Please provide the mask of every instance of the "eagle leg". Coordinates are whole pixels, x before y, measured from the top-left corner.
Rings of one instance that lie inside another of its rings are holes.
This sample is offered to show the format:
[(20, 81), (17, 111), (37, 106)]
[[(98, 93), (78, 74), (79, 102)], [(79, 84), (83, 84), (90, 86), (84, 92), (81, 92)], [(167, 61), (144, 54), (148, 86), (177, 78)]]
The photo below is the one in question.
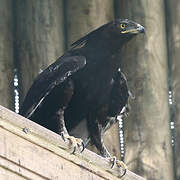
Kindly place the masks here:
[(74, 136), (70, 136), (66, 138), (68, 139), (70, 143), (73, 148), (73, 150), (72, 154), (76, 154), (75, 153), (77, 150), (78, 148), (80, 151), (80, 153), (84, 151), (85, 147), (84, 143), (83, 143), (82, 139), (78, 138), (75, 138)]
[(64, 117), (64, 108), (61, 108), (56, 114), (56, 116), (59, 122), (57, 123), (58, 125), (58, 132), (61, 136), (64, 141), (68, 140), (70, 143), (72, 149), (73, 147), (73, 151), (72, 154), (73, 154), (78, 150), (76, 149), (81, 149), (80, 152), (80, 153), (84, 151), (85, 147), (85, 146), (82, 139), (78, 138), (76, 138), (72, 136), (69, 135), (67, 130), (65, 126)]
[(57, 129), (59, 135), (60, 134), (63, 140), (66, 141), (66, 139), (69, 140), (70, 144), (73, 149), (72, 155), (73, 154), (79, 149), (81, 149), (80, 152), (80, 153), (84, 151), (85, 147), (84, 143), (83, 142), (80, 138), (76, 138), (72, 136), (69, 135), (65, 125), (64, 116), (64, 112), (70, 101), (73, 95), (74, 91), (74, 82), (69, 78), (64, 84), (62, 96), (62, 104), (58, 111), (55, 113), (55, 117), (57, 125)]
[(120, 178), (124, 176), (125, 175), (128, 168), (127, 167), (127, 166), (123, 161), (117, 160), (116, 156), (112, 156), (107, 158), (110, 162), (111, 164), (112, 162), (111, 168), (113, 169), (116, 163), (117, 167), (121, 167), (123, 171), (123, 173)]
[[(104, 129), (102, 124), (104, 124), (106, 122), (101, 120), (103, 119), (98, 119), (98, 113), (97, 116), (95, 116), (91, 114), (88, 118), (88, 126), (92, 143), (94, 144), (99, 151), (101, 155), (105, 158), (112, 164), (111, 167), (112, 169), (115, 165), (115, 164), (119, 167), (121, 167), (123, 171), (123, 175), (120, 177), (122, 177), (126, 174), (127, 168), (127, 166), (122, 161), (118, 160), (117, 159), (115, 156), (111, 156), (106, 147), (105, 146), (103, 139), (104, 135)], [(92, 123), (93, 117), (96, 118), (95, 123)], [(99, 117), (103, 117), (104, 116), (99, 116)], [(104, 123), (102, 123), (103, 121)]]
[(91, 142), (95, 145), (97, 149), (103, 157), (110, 157), (110, 153), (109, 153), (104, 144), (103, 138), (104, 134), (104, 127), (102, 122), (100, 121), (99, 117), (99, 113), (95, 112), (91, 113), (89, 113), (87, 119), (88, 127), (87, 125), (89, 133), (90, 134)]
[(76, 154), (74, 153), (78, 150), (76, 149), (79, 149), (79, 152), (82, 153), (84, 151), (85, 147), (85, 146), (82, 139), (78, 138), (73, 137), (75, 136), (71, 136), (68, 134), (63, 133), (65, 132), (61, 132), (60, 134), (63, 140), (66, 142), (66, 139), (69, 140), (70, 144), (71, 147), (69, 148), (73, 148), (72, 154)]

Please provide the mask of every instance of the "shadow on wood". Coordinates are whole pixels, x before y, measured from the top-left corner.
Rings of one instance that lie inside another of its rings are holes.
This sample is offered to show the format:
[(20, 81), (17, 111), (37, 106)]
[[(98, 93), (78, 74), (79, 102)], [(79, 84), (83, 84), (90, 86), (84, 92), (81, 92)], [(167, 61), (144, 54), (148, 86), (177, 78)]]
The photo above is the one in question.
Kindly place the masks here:
[[(119, 178), (123, 172), (120, 168), (116, 167), (112, 170), (108, 161), (100, 156), (86, 149), (85, 149), (83, 153), (74, 155), (70, 153), (73, 151), (69, 147), (68, 142), (64, 142), (60, 136), (37, 124), (5, 108), (0, 105), (0, 179), (51, 179), (55, 180), (62, 179), (69, 179), (67, 180), (76, 179), (97, 179), (95, 180), (107, 179), (111, 180)], [(135, 174), (130, 171), (127, 171), (126, 175), (121, 179), (126, 180), (143, 180), (143, 178)]]

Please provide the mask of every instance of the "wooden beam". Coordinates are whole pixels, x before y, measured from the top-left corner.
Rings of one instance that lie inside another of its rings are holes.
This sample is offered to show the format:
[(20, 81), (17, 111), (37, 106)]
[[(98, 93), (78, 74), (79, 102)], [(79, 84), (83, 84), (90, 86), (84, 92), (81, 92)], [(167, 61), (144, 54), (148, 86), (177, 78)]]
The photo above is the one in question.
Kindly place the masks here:
[[(0, 107), (0, 179), (11, 177), (17, 177), (17, 179), (26, 179), (30, 178), (35, 179), (59, 179), (63, 177), (65, 179), (72, 179), (76, 176), (76, 179), (88, 179), (88, 177), (92, 177), (94, 179), (118, 179), (122, 174), (121, 168), (116, 167), (112, 170), (108, 161), (100, 156), (86, 149), (85, 149), (83, 153), (76, 153), (75, 155), (71, 154), (72, 150), (68, 142), (64, 142), (60, 136), (41, 126), (9, 110), (1, 106)], [(143, 180), (143, 178), (139, 176), (128, 170), (126, 174), (122, 179), (125, 180)]]

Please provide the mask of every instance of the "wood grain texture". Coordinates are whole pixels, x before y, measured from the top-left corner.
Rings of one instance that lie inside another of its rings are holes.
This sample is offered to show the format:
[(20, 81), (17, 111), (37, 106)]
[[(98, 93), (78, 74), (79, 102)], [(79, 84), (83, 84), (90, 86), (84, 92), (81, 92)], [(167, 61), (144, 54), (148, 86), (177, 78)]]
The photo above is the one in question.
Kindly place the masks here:
[(0, 0), (0, 33), (1, 31), (0, 38), (0, 104), (8, 108), (13, 109), (13, 104), (14, 100), (13, 95), (13, 73), (14, 69), (13, 64), (13, 28), (12, 1), (10, 0)]
[(135, 99), (131, 103), (131, 113), (127, 120), (124, 122), (125, 126), (125, 161), (131, 170), (150, 180), (158, 179), (159, 180), (173, 180), (173, 175), (172, 156), (170, 135), (169, 120), (168, 94), (167, 65), (167, 54), (166, 39), (164, 7), (164, 0), (146, 0), (148, 1), (140, 0), (122, 0), (121, 3), (117, 0), (117, 5), (120, 18), (126, 18), (131, 19), (145, 26), (146, 30), (146, 34), (137, 37), (127, 44), (124, 53), (120, 58), (122, 58), (122, 70), (127, 76), (130, 88), (135, 95)]
[[(110, 169), (110, 165), (108, 161), (92, 152), (86, 149), (82, 154), (78, 154), (74, 155), (71, 154), (72, 149), (69, 149), (69, 143), (62, 140), (59, 135), (56, 134), (23, 117), (16, 114), (0, 106), (0, 168), (4, 169), (0, 172), (0, 177), (11, 177), (14, 173), (18, 178), (16, 179), (26, 179), (30, 178), (35, 179), (61, 179), (63, 176), (63, 179), (74, 179), (75, 176), (77, 180), (78, 179), (119, 179), (118, 177), (122, 173), (120, 169), (116, 167), (114, 169)], [(144, 180), (142, 178), (129, 171), (128, 170), (126, 176), (122, 179), (127, 180)]]
[(18, 68), (19, 75), (20, 97), (21, 103), (36, 76), (49, 65), (55, 61), (59, 56), (63, 54), (64, 50), (64, 29), (63, 4), (62, 0), (38, 0), (24, 1), (19, 0), (15, 1), (16, 9), (16, 48), (16, 61)]
[(66, 9), (65, 8), (66, 20), (66, 25), (68, 45), (69, 46), (75, 41), (77, 40), (91, 31), (108, 22), (112, 20), (114, 16), (113, 1), (105, 0), (90, 0), (92, 1), (76, 0), (72, 1), (70, 0), (66, 0), (66, 5), (65, 3)]
[(172, 114), (173, 112), (172, 117), (175, 122), (175, 158), (176, 178), (180, 180), (180, 77), (180, 68), (179, 70), (180, 64), (180, 1), (178, 0), (170, 1), (166, 0), (166, 4), (167, 30), (168, 50), (168, 54), (170, 67), (170, 84), (172, 88), (173, 98), (173, 105), (171, 106), (172, 110), (171, 112)]

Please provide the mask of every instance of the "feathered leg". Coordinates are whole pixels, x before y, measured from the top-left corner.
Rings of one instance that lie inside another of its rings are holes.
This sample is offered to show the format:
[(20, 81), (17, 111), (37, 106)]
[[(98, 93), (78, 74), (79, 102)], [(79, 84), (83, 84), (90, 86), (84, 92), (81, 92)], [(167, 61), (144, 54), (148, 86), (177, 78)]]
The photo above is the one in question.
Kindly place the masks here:
[(74, 84), (72, 80), (70, 78), (64, 85), (62, 97), (63, 101), (62, 101), (63, 103), (61, 107), (55, 114), (55, 120), (58, 127), (57, 128), (58, 133), (61, 135), (64, 141), (67, 139), (70, 141), (71, 145), (73, 148), (73, 155), (77, 150), (77, 149), (81, 148), (80, 152), (81, 152), (85, 149), (83, 141), (79, 138), (76, 138), (72, 136), (69, 136), (68, 132), (65, 125), (64, 114), (64, 112), (72, 97), (74, 92)]
[(109, 160), (112, 165), (111, 164), (111, 168), (113, 168), (115, 164), (119, 167), (121, 167), (122, 168), (124, 172), (122, 176), (124, 176), (126, 172), (127, 168), (127, 166), (121, 161), (116, 159), (118, 158), (111, 156), (106, 147), (105, 146), (103, 139), (104, 135), (104, 125), (106, 125), (107, 118), (106, 117), (106, 107), (104, 106), (96, 112), (94, 113), (90, 113), (88, 117), (88, 127), (92, 143), (94, 144), (99, 151), (101, 155)]

